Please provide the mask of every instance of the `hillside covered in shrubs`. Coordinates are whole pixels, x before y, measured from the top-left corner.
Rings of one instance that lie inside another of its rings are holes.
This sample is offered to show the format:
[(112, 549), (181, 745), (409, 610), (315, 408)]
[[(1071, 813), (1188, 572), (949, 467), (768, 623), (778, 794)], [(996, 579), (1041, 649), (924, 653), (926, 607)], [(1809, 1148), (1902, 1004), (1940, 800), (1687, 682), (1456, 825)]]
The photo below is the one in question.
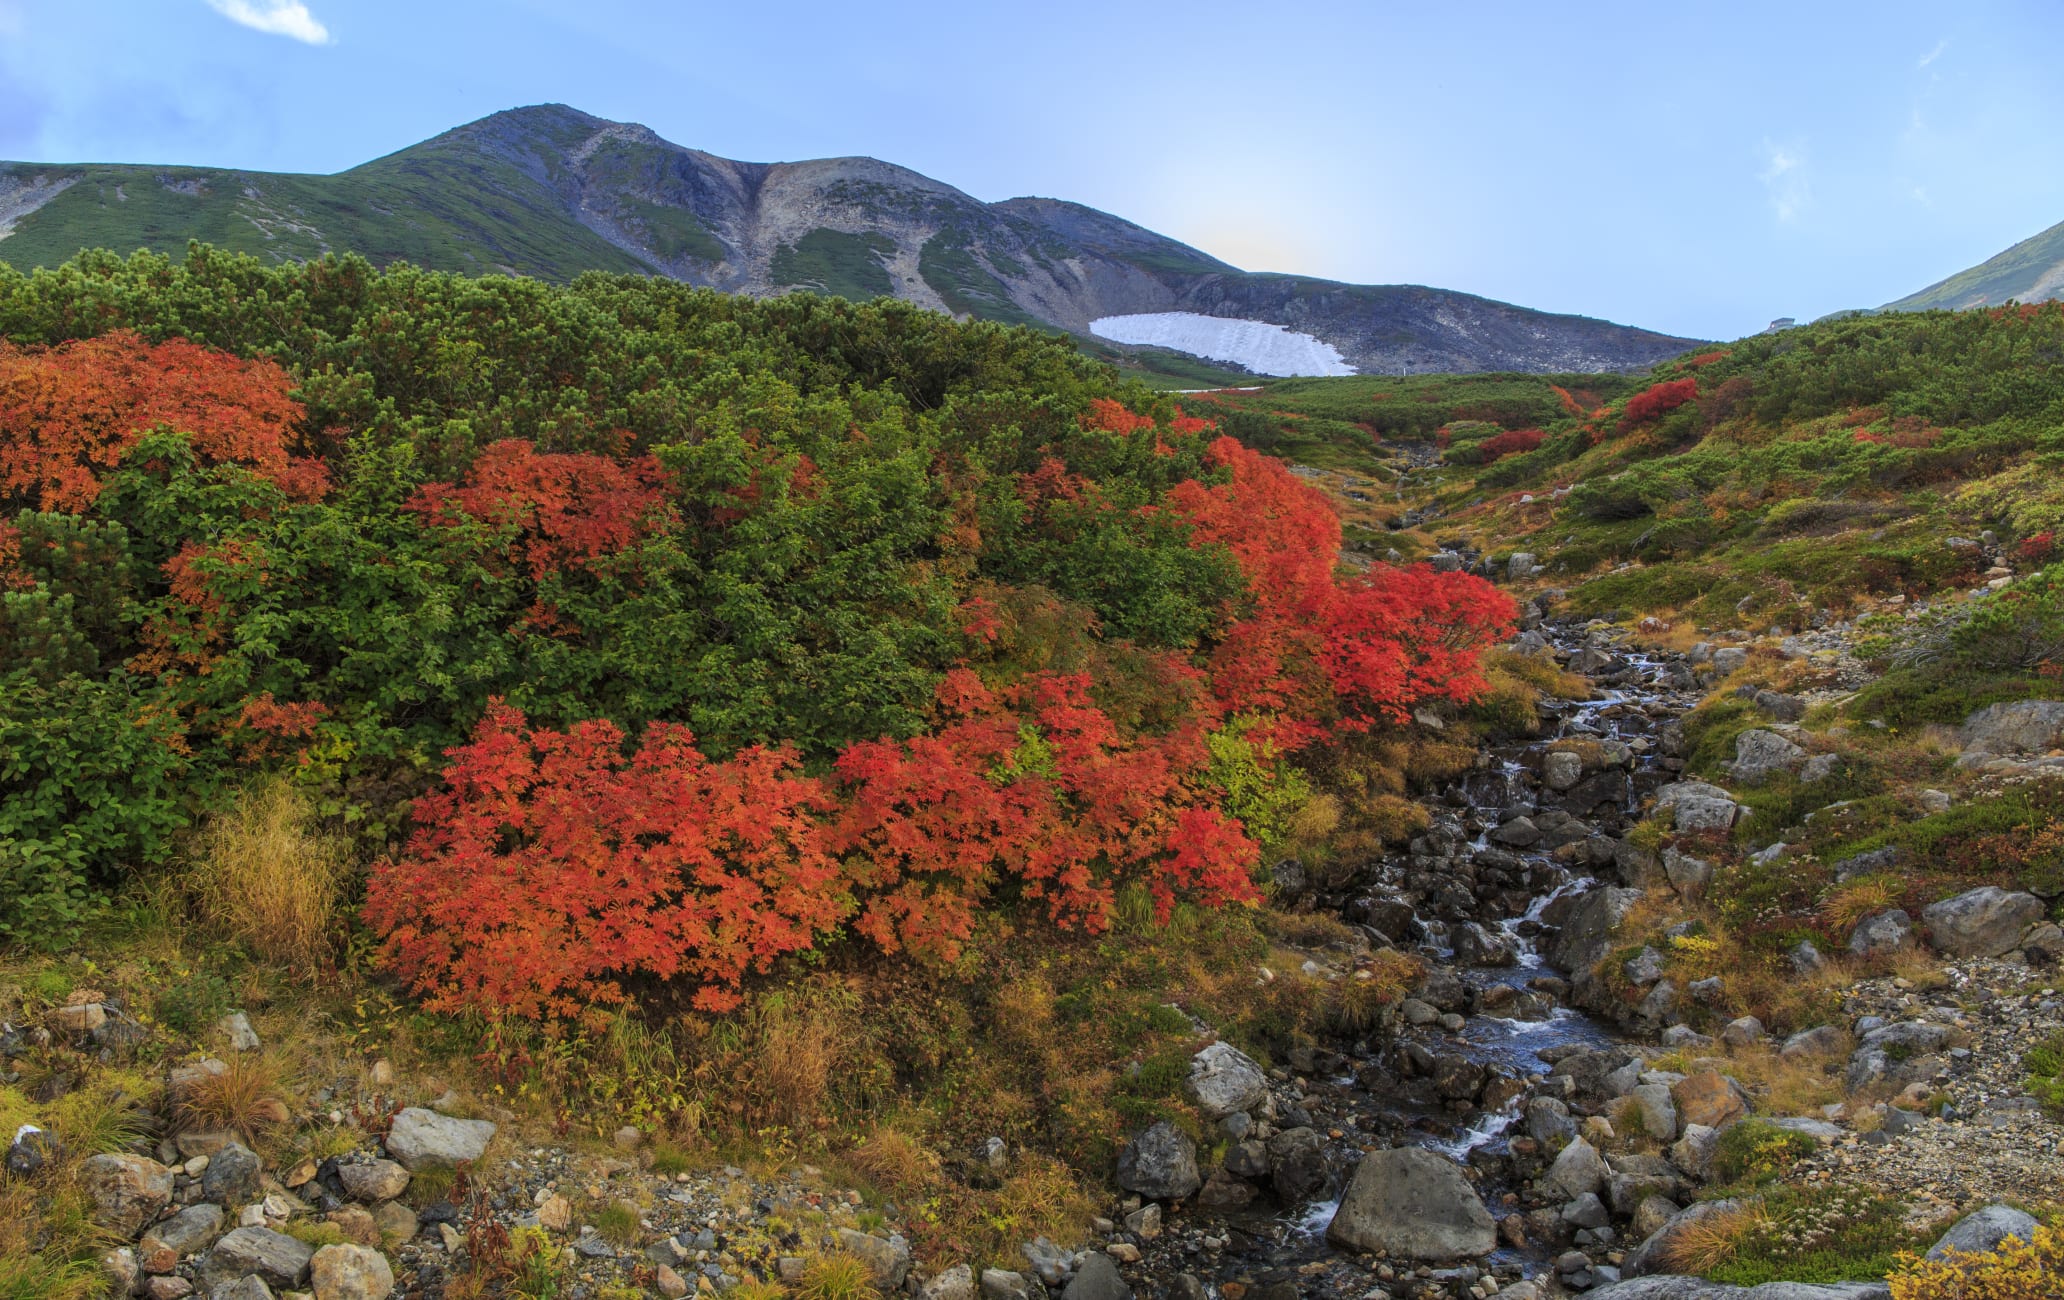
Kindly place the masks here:
[(67, 942), (119, 884), (176, 858), (189, 831), (267, 775), (283, 775), (368, 865), (363, 906), (383, 964), (444, 1009), (576, 1018), (624, 998), (626, 980), (676, 981), (710, 1011), (735, 1007), (750, 976), (845, 933), (882, 951), (950, 961), (982, 908), (1004, 902), (1092, 932), (1107, 927), (1121, 890), (1142, 889), (1155, 908), (1254, 902), (1262, 853), (1282, 831), (1290, 752), (1395, 726), (1423, 701), (1471, 701), (1486, 686), (1478, 655), (1507, 630), (1512, 603), (1478, 578), (1389, 565), (1336, 575), (1340, 523), (1322, 496), (1215, 427), (1033, 332), (802, 296), (761, 303), (648, 279), (591, 274), (564, 288), (327, 259), (284, 269), (196, 248), (183, 262), (89, 255), (55, 272), (0, 274), (0, 431), (0, 937), (37, 946)]

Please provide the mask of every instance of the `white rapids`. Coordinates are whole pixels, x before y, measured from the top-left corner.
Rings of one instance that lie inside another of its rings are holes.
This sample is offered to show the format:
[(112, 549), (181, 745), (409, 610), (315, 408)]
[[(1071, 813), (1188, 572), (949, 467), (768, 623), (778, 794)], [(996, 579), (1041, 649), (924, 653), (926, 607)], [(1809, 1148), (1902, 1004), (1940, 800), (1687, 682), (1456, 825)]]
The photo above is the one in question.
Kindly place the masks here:
[(1161, 312), (1104, 317), (1089, 323), (1092, 334), (1125, 345), (1162, 347), (1214, 360), (1236, 363), (1258, 374), (1280, 377), (1352, 375), (1356, 373), (1337, 348), (1315, 337), (1263, 321), (1209, 316), (1190, 312)]

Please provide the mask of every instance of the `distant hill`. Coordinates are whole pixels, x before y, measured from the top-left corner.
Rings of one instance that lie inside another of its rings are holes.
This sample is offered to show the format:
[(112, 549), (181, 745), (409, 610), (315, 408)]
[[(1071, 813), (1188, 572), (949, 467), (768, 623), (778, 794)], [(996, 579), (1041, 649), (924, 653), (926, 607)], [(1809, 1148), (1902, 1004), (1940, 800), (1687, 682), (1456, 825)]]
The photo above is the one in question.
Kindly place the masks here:
[(1906, 311), (2000, 305), (2011, 300), (2030, 302), (2064, 298), (2064, 222), (2013, 246), (1979, 265), (1952, 276), (1907, 297), (1885, 305), (1885, 310)]
[[(566, 280), (586, 270), (659, 274), (716, 289), (765, 296), (802, 288), (856, 299), (888, 294), (957, 315), (1056, 328), (1107, 355), (1131, 350), (1091, 336), (1091, 322), (1122, 316), (1172, 312), (1262, 322), (1308, 335), (1362, 373), (1638, 370), (1696, 345), (1695, 341), (1583, 317), (1543, 313), (1460, 293), (1417, 286), (1366, 286), (1241, 270), (1120, 218), (1059, 199), (1023, 198), (987, 204), (948, 185), (871, 157), (770, 164), (738, 162), (672, 144), (643, 126), (606, 121), (558, 104), (500, 112), (384, 158), (329, 176), (141, 165), (0, 163), (0, 259), (22, 268), (59, 264), (87, 246), (181, 253), (190, 238), (282, 261), (354, 250), (381, 264), (403, 259), (431, 268)], [(1229, 334), (1209, 329), (1156, 335), (1182, 340)], [(1220, 362), (1299, 354), (1283, 348)]]

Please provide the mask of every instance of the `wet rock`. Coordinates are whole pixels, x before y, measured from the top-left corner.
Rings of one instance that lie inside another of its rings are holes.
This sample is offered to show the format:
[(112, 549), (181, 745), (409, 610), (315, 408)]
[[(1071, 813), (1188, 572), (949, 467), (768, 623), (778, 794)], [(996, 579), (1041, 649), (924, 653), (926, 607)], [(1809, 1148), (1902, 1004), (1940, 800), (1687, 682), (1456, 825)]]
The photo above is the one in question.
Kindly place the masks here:
[(1271, 1183), (1278, 1199), (1286, 1204), (1295, 1204), (1312, 1198), (1324, 1190), (1331, 1179), (1325, 1156), (1324, 1140), (1313, 1128), (1301, 1127), (1282, 1131), (1267, 1141), (1267, 1151)]
[(1517, 952), (1511, 944), (1499, 936), (1495, 936), (1483, 925), (1472, 922), (1466, 922), (1451, 928), (1451, 941), (1455, 962), (1465, 966), (1481, 968), (1511, 966), (1517, 961)]
[(1896, 908), (1866, 916), (1853, 930), (1848, 943), (1851, 954), (1868, 959), (1893, 955), (1910, 947), (1915, 943), (1914, 926), (1909, 913)]
[(1565, 791), (1576, 785), (1583, 777), (1583, 763), (1581, 757), (1574, 752), (1555, 751), (1544, 754), (1542, 767), (1544, 783), (1552, 790)]
[(386, 1300), (393, 1290), (394, 1281), (388, 1260), (378, 1251), (362, 1245), (327, 1245), (315, 1251), (310, 1261), (310, 1282), (316, 1300)]
[(1593, 970), (1610, 949), (1614, 931), (1630, 910), (1644, 895), (1638, 888), (1606, 887), (1584, 894), (1568, 914), (1561, 929), (1548, 944), (1548, 958), (1558, 969), (1571, 972), (1579, 999), (1588, 1003), (1603, 990)]
[(1538, 1096), (1529, 1100), (1525, 1109), (1525, 1125), (1528, 1136), (1545, 1145), (1551, 1146), (1568, 1141), (1575, 1136), (1576, 1128), (1567, 1106), (1561, 1101), (1551, 1097)]
[(1930, 941), (1937, 950), (1952, 957), (1996, 957), (2016, 949), (2028, 931), (2044, 919), (2044, 905), (2035, 895), (1985, 886), (1933, 904), (1922, 910)]
[(1116, 1180), (1120, 1187), (1151, 1199), (1173, 1201), (1191, 1196), (1201, 1188), (1194, 1143), (1166, 1120), (1158, 1122), (1133, 1139), (1119, 1155)]
[(125, 1238), (133, 1237), (170, 1202), (174, 1189), (174, 1171), (146, 1157), (122, 1154), (104, 1154), (91, 1157), (80, 1164), (79, 1179), (95, 1207), (95, 1220)]
[(1926, 1257), (1931, 1260), (1944, 1260), (1952, 1252), (1979, 1254), (1996, 1252), (2011, 1240), (2030, 1241), (2038, 1224), (2036, 1219), (2024, 1212), (2004, 1205), (1991, 1205), (1966, 1216), (1953, 1225), (1929, 1250)]
[(1436, 1153), (1416, 1147), (1373, 1152), (1363, 1159), (1327, 1230), (1327, 1240), (1335, 1246), (1362, 1251), (1386, 1251), (1393, 1257), (1415, 1260), (1443, 1260), (1484, 1255), (1496, 1247), (1495, 1225), (1487, 1209), (1458, 1166)]
[(1205, 1047), (1193, 1057), (1185, 1087), (1206, 1120), (1216, 1120), (1237, 1112), (1250, 1112), (1262, 1105), (1268, 1098), (1267, 1079), (1259, 1064), (1227, 1043), (1219, 1042)]
[(386, 1142), (387, 1153), (411, 1172), (436, 1167), (452, 1167), (477, 1161), (496, 1132), (493, 1122), (452, 1118), (427, 1109), (411, 1107), (400, 1110), (394, 1117)]
[(1540, 842), (1542, 835), (1540, 829), (1530, 817), (1520, 816), (1503, 823), (1488, 833), (1487, 838), (1496, 843), (1518, 848), (1525, 848)]

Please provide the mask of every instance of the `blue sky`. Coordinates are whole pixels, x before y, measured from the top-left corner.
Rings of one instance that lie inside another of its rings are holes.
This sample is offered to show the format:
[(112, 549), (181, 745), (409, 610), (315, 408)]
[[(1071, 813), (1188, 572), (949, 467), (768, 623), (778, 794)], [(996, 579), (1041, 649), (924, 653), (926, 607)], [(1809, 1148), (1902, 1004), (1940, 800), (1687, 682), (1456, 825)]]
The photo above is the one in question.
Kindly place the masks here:
[(723, 155), (765, 161), (866, 153), (915, 168), (990, 201), (1027, 193), (1068, 198), (1114, 212), (1247, 267), (1378, 283), (1424, 283), (1694, 335), (1732, 338), (1783, 314), (1803, 318), (1900, 297), (2064, 219), (2064, 7), (2051, 3), (1517, 3), (1143, 3), (1048, 0), (1040, 5), (591, 0), (0, 0), (0, 158), (172, 162), (274, 170), (337, 171), (506, 106), (557, 100)]

